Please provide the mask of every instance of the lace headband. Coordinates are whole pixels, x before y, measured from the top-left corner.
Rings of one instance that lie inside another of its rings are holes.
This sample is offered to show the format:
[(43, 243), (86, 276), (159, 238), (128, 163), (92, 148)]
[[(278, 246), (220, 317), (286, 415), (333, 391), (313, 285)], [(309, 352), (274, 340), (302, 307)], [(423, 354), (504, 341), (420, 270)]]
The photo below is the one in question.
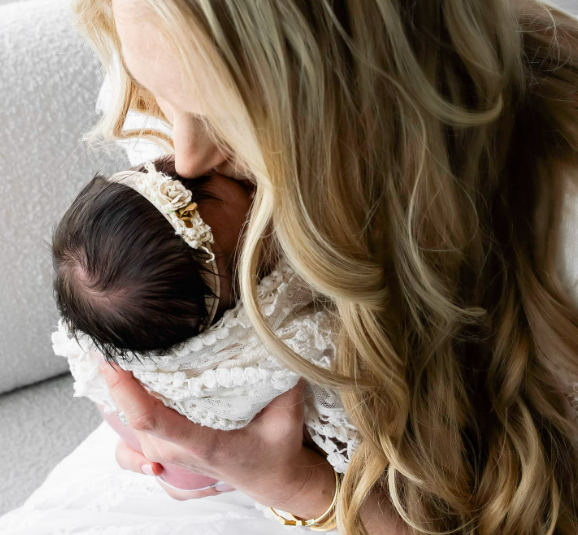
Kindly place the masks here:
[(207, 296), (205, 301), (209, 316), (207, 326), (211, 324), (216, 314), (220, 296), (220, 281), (215, 256), (210, 245), (214, 242), (211, 228), (201, 219), (196, 202), (192, 202), (192, 193), (180, 182), (157, 170), (153, 162), (147, 162), (144, 166), (147, 172), (133, 171), (122, 171), (108, 178), (109, 182), (119, 183), (127, 186), (141, 194), (155, 206), (163, 215), (182, 239), (193, 249), (201, 249), (209, 255), (207, 262), (211, 264), (211, 269), (201, 273), (204, 280), (213, 292), (215, 296)]

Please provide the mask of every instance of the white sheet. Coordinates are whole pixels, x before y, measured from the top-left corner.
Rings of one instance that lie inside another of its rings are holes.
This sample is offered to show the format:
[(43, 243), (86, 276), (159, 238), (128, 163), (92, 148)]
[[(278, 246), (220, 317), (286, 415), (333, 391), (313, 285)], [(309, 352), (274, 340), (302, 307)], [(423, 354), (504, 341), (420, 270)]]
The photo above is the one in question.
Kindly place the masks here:
[(69, 456), (62, 461), (23, 506), (0, 518), (0, 533), (8, 535), (242, 535), (276, 535), (290, 532), (296, 535), (310, 533), (306, 528), (285, 528), (274, 520), (248, 497), (237, 491), (220, 496), (182, 502), (173, 500), (164, 493), (154, 478), (121, 470), (115, 461), (114, 452), (117, 436), (104, 422)]

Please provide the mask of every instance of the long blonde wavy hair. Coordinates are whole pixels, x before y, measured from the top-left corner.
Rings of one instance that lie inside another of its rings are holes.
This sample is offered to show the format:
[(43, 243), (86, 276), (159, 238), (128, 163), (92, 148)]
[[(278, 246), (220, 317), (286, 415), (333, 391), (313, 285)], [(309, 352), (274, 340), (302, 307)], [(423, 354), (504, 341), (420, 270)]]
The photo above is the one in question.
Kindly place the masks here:
[[(574, 17), (537, 0), (142, 0), (181, 62), (185, 79), (203, 107), (206, 124), (223, 150), (239, 155), (259, 185), (240, 263), (241, 295), (259, 334), (286, 364), (312, 381), (338, 388), (362, 440), (345, 477), (338, 510), (341, 533), (364, 533), (359, 508), (373, 488), (383, 489), (412, 532), (490, 535), (537, 534), (575, 535), (578, 531), (578, 473), (575, 425), (567, 399), (578, 376), (578, 311), (565, 292), (556, 266), (564, 196), (578, 181), (578, 23)], [(319, 370), (291, 352), (271, 334), (256, 305), (255, 289), (265, 235), (272, 230), (280, 249), (300, 276), (330, 299), (340, 331), (338, 366), (332, 373)], [(120, 47), (109, 0), (75, 0), (76, 23), (100, 56), (113, 84), (112, 102), (95, 132), (111, 139), (145, 134), (170, 143), (157, 132), (122, 130), (129, 109), (162, 116), (151, 95), (134, 84), (118, 60)]]

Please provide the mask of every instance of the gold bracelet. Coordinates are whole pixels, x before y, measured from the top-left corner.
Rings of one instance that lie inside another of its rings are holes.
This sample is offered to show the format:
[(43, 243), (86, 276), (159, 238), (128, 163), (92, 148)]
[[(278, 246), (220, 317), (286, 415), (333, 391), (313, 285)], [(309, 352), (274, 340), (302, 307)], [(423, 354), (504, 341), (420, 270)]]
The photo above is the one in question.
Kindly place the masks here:
[(316, 531), (329, 531), (336, 528), (336, 505), (341, 485), (341, 481), (338, 473), (334, 469), (335, 481), (335, 491), (333, 499), (328, 509), (321, 515), (315, 519), (303, 520), (297, 518), (292, 515), (290, 520), (282, 516), (273, 508), (269, 507), (275, 518), (279, 523), (285, 526), (295, 526), (308, 527)]
[(325, 532), (335, 530), (337, 527), (337, 518), (334, 509), (334, 511), (326, 520), (321, 522), (322, 523), (315, 524), (309, 527), (312, 531), (316, 531)]

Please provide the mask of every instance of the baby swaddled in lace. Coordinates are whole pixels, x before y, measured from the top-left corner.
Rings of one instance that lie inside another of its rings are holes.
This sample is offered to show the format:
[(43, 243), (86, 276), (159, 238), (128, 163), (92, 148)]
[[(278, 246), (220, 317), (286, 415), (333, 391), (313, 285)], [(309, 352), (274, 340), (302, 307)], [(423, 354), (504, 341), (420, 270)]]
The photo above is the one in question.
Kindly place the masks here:
[[(117, 411), (100, 371), (100, 354), (129, 371), (155, 396), (193, 422), (228, 431), (247, 425), (271, 400), (295, 386), (300, 378), (268, 352), (255, 333), (241, 302), (235, 303), (235, 264), (237, 247), (252, 194), (243, 184), (219, 176), (193, 180), (180, 180), (170, 159), (164, 159), (132, 171), (120, 173), (110, 178), (95, 177), (76, 199), (56, 229), (53, 242), (56, 299), (63, 317), (53, 338), (54, 353), (67, 358), (75, 381), (75, 395), (89, 397), (110, 412)], [(284, 343), (304, 358), (321, 367), (332, 367), (335, 356), (334, 335), (329, 312), (317, 305), (312, 292), (282, 259), (258, 284), (258, 303), (271, 328)], [(356, 430), (348, 420), (337, 392), (309, 383), (305, 398), (305, 423), (311, 437), (338, 472), (344, 472), (358, 441)]]

